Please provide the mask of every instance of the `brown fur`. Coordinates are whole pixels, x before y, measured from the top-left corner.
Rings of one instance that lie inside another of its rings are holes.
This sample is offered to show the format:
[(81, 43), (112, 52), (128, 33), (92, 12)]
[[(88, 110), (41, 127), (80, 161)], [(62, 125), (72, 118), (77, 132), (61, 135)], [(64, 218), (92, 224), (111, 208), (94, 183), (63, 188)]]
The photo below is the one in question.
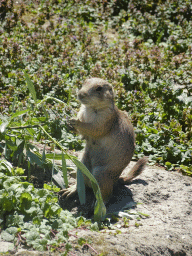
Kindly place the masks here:
[[(106, 204), (112, 194), (114, 185), (118, 180), (124, 184), (128, 183), (142, 172), (147, 161), (147, 159), (143, 158), (139, 160), (130, 172), (127, 177), (120, 177), (122, 172), (132, 159), (135, 147), (135, 136), (133, 127), (126, 113), (117, 108), (114, 103), (114, 95), (112, 86), (105, 80), (97, 78), (86, 79), (84, 84), (78, 93), (78, 99), (82, 104), (76, 119), (70, 120), (70, 124), (77, 132), (81, 134), (86, 141), (86, 145), (84, 154), (82, 160), (83, 163), (95, 177), (99, 184), (104, 202)], [(91, 187), (89, 179), (84, 176), (86, 186)], [(69, 196), (75, 192), (74, 190), (71, 194), (69, 189), (65, 194)]]

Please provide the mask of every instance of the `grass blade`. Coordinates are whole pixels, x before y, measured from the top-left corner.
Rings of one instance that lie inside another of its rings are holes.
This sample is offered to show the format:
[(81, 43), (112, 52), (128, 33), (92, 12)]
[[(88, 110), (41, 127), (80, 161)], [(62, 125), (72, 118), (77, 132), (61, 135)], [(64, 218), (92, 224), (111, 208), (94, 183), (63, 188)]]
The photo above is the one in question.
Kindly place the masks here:
[(37, 164), (38, 166), (42, 166), (42, 162), (38, 156), (29, 150), (27, 150), (26, 154), (30, 163), (33, 164)]
[(37, 100), (35, 88), (28, 74), (24, 71), (25, 78), (29, 91), (31, 94), (34, 101), (36, 102)]
[(54, 154), (52, 153), (48, 153), (47, 155), (46, 153), (46, 158), (51, 159), (55, 158), (53, 159), (57, 160), (62, 160), (62, 154), (56, 154), (54, 158)]
[[(96, 201), (94, 211), (94, 220), (99, 222), (102, 220), (104, 220), (106, 213), (106, 208), (102, 198), (101, 192), (98, 184), (96, 179), (95, 178), (90, 172), (84, 165), (83, 163), (82, 163), (78, 160), (74, 158), (72, 160), (75, 165), (76, 165), (79, 170), (79, 174), (80, 172), (82, 176), (82, 173), (88, 177), (90, 179), (92, 186), (96, 199)], [(77, 171), (77, 181), (78, 179), (78, 175), (79, 175)], [(81, 176), (79, 180), (80, 182), (81, 180)]]
[[(54, 154), (52, 153), (48, 153), (47, 155), (46, 153), (46, 158), (51, 159), (55, 158), (53, 159), (57, 160), (62, 160), (62, 154), (56, 154), (54, 158)], [(65, 154), (65, 161), (67, 159), (71, 159), (72, 157), (74, 158), (76, 157), (70, 156), (69, 158), (69, 156)]]
[(18, 111), (11, 116), (10, 118), (11, 120), (15, 118), (16, 117), (20, 116), (28, 112), (29, 110), (30, 109), (25, 109), (27, 110)]
[(67, 172), (66, 162), (65, 157), (62, 151), (62, 168), (63, 176), (66, 188), (68, 187), (68, 183)]
[(46, 161), (45, 148), (45, 144), (43, 149), (42, 156), (42, 162), (44, 166), (46, 165)]
[(86, 194), (85, 187), (84, 178), (82, 173), (78, 167), (77, 172), (77, 190), (79, 198), (81, 205), (85, 204), (86, 202)]

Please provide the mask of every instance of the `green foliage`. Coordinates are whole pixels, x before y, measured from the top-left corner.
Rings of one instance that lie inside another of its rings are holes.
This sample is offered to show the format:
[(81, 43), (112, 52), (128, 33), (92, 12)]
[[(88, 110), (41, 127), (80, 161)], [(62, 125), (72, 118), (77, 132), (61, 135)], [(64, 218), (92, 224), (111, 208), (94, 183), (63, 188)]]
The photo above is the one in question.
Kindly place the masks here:
[[(81, 204), (85, 204), (86, 203), (85, 190), (85, 186), (83, 176), (82, 174), (86, 175), (89, 179), (90, 179), (92, 188), (96, 198), (96, 201), (94, 209), (94, 220), (100, 222), (100, 221), (105, 219), (106, 213), (106, 208), (104, 204), (99, 186), (97, 181), (93, 175), (91, 173), (84, 165), (84, 164), (74, 157), (65, 153), (66, 157), (72, 161), (76, 166), (78, 168), (77, 173), (77, 189), (79, 197), (80, 202)], [(47, 133), (41, 125), (40, 127), (46, 134), (62, 151), (62, 169), (64, 172), (64, 179), (66, 182), (65, 184), (67, 188), (68, 183), (66, 173), (66, 168), (65, 157), (63, 154), (64, 150), (62, 146), (48, 134)], [(40, 159), (37, 160), (40, 161)]]
[[(90, 179), (94, 194), (95, 194), (96, 200), (94, 211), (94, 220), (100, 222), (100, 221), (105, 219), (106, 213), (106, 208), (103, 201), (100, 190), (99, 186), (95, 178), (83, 164), (78, 160), (74, 158), (72, 161), (74, 162), (74, 163), (78, 168), (79, 169), (78, 172), (80, 172), (80, 171)], [(84, 181), (82, 180), (78, 180), (82, 178), (80, 176), (77, 180), (77, 184), (77, 188), (80, 200), (81, 202), (82, 200), (82, 204), (86, 202), (85, 201), (84, 194), (85, 194)], [(83, 186), (83, 192), (81, 191), (82, 189)], [(80, 198), (83, 197), (83, 200)]]
[[(191, 59), (192, 49), (192, 11), (190, 2), (186, 0), (172, 1), (120, 1), (116, 0), (106, 1), (57, 1), (53, 0), (47, 1), (42, 1), (18, 4), (13, 1), (3, 1), (0, 7), (0, 140), (0, 155), (19, 167), (13, 170), (5, 161), (1, 159), (1, 174), (9, 170), (6, 175), (18, 175), (20, 166), (26, 166), (29, 175), (35, 165), (39, 165), (43, 170), (47, 164), (52, 167), (51, 162), (45, 152), (40, 156), (33, 142), (53, 143), (48, 134), (61, 145), (63, 149), (73, 149), (78, 150), (82, 148), (80, 139), (67, 131), (65, 121), (71, 116), (75, 115), (74, 110), (78, 107), (76, 99), (76, 92), (85, 78), (96, 76), (106, 79), (112, 83), (116, 91), (116, 104), (120, 109), (128, 111), (136, 130), (136, 151), (135, 158), (148, 154), (151, 165), (157, 163), (170, 170), (178, 170), (187, 175), (192, 175), (192, 124), (192, 104), (191, 87), (192, 79), (191, 75), (192, 63)], [(62, 160), (62, 169), (67, 185), (65, 160), (67, 155), (53, 156)], [(25, 193), (22, 200), (26, 200), (30, 204), (29, 199)], [(6, 202), (5, 207), (11, 208), (12, 204)]]
[(68, 187), (67, 170), (66, 163), (66, 162), (64, 154), (62, 152), (62, 168), (63, 176), (66, 187)]
[[(134, 125), (136, 133), (136, 150), (134, 159), (148, 154), (151, 165), (157, 163), (163, 166), (168, 170), (177, 170), (192, 177), (192, 102), (191, 89), (192, 79), (191, 73), (192, 65), (191, 57), (192, 53), (192, 10), (189, 0), (169, 1), (153, 1), (149, 0), (141, 1), (136, 0), (124, 1), (115, 0), (107, 1), (73, 1), (25, 1), (21, 4), (11, 0), (3, 0), (0, 6), (0, 152), (1, 158), (0, 162), (1, 204), (3, 211), (0, 215), (2, 228), (7, 228), (2, 233), (6, 240), (15, 241), (20, 237), (22, 241), (40, 250), (48, 248), (53, 248), (64, 241), (67, 252), (70, 247), (67, 241), (67, 234), (63, 229), (60, 219), (64, 220), (69, 213), (61, 211), (56, 202), (53, 194), (49, 195), (51, 188), (46, 184), (46, 189), (38, 190), (18, 176), (28, 174), (28, 179), (37, 165), (43, 170), (47, 167), (53, 169), (61, 168), (67, 187), (66, 166), (65, 160), (69, 158), (64, 149), (82, 149), (82, 143), (79, 137), (69, 133), (66, 127), (66, 120), (70, 117), (75, 115), (74, 111), (78, 106), (76, 98), (76, 92), (87, 77), (100, 77), (106, 79), (113, 84), (116, 92), (116, 104), (120, 109), (128, 111)], [(45, 154), (45, 148), (41, 155), (33, 142), (54, 145), (62, 148), (62, 154)], [(102, 203), (97, 185), (92, 180), (97, 202), (95, 208), (95, 215), (100, 220), (105, 214), (105, 208)], [(51, 159), (62, 159), (62, 167), (53, 166)], [(13, 168), (4, 158), (10, 161), (17, 168)], [(78, 182), (83, 188), (80, 176)], [(93, 229), (99, 226), (93, 224)], [(40, 203), (37, 210), (38, 199)], [(40, 196), (44, 199), (41, 203)], [(55, 233), (56, 228), (60, 231)], [(47, 216), (46, 220), (42, 215)]]
[[(46, 126), (43, 127), (39, 122), (34, 125), (40, 130), (45, 133), (50, 140), (52, 142), (62, 150), (62, 169), (65, 186), (68, 187), (67, 170), (65, 157), (73, 161), (78, 168), (77, 183), (77, 188), (79, 195), (79, 197), (81, 204), (85, 204), (86, 200), (85, 199), (85, 189), (84, 180), (81, 172), (88, 177), (91, 181), (92, 186), (96, 197), (96, 203), (95, 208), (94, 217), (96, 221), (100, 221), (104, 219), (106, 214), (106, 210), (101, 194), (99, 186), (96, 180), (86, 167), (80, 162), (72, 156), (68, 155), (62, 145), (53, 138), (47, 132), (45, 128)], [(35, 132), (30, 131), (30, 135), (24, 135), (23, 139), (17, 147), (11, 144), (11, 150), (12, 150), (11, 154), (17, 155), (19, 159), (19, 165), (21, 162), (21, 157), (24, 155), (28, 162), (28, 166), (35, 164), (43, 169), (52, 165), (51, 161), (46, 160), (45, 147), (41, 156), (35, 147), (31, 144), (29, 142)], [(48, 98), (46, 98), (38, 102), (37, 101), (36, 94), (34, 86), (26, 72), (25, 76), (28, 87), (31, 94), (35, 103), (34, 104), (33, 113), (31, 110), (31, 116), (34, 116), (36, 112), (38, 107), (42, 105)], [(29, 109), (25, 111), (20, 111), (12, 115), (9, 122), (5, 126), (3, 122), (1, 129), (3, 138), (3, 135), (9, 137), (5, 133), (6, 129), (8, 129), (11, 124), (11, 120), (13, 120), (17, 117), (29, 112)], [(29, 194), (24, 193), (20, 198), (22, 204), (28, 205), (28, 201), (30, 201)], [(28, 128), (32, 129), (32, 125), (28, 126), (19, 126), (14, 128), (19, 130)], [(45, 214), (45, 218), (49, 213), (50, 209), (48, 208)], [(53, 163), (52, 169), (59, 169)], [(4, 148), (10, 145), (9, 141), (8, 143), (5, 143)], [(6, 153), (4, 157), (7, 157)], [(30, 177), (30, 171), (28, 175)], [(59, 100), (52, 98), (57, 101)]]
[(36, 96), (36, 92), (33, 84), (30, 79), (28, 74), (25, 72), (24, 72), (26, 83), (27, 81), (28, 88), (32, 97), (35, 102), (36, 102), (37, 98)]
[[(34, 125), (39, 122), (44, 123), (49, 134), (62, 142), (63, 147), (73, 149), (82, 149), (80, 139), (67, 132), (65, 128), (65, 121), (69, 116), (74, 115), (73, 110), (77, 105), (75, 93), (86, 77), (97, 76), (107, 79), (113, 83), (117, 93), (117, 105), (122, 109), (129, 111), (138, 133), (136, 154), (149, 154), (152, 162), (158, 162), (166, 167), (166, 162), (170, 162), (173, 169), (177, 169), (189, 174), (191, 162), (191, 120), (192, 116), (191, 103), (191, 66), (191, 37), (192, 13), (191, 6), (187, 0), (171, 1), (158, 1), (154, 3), (149, 0), (143, 1), (108, 1), (103, 4), (101, 1), (89, 1), (77, 2), (72, 0), (67, 2), (51, 0), (28, 4), (28, 2), (18, 6), (11, 1), (4, 1), (1, 12), (2, 18), (2, 24), (0, 42), (0, 111), (3, 113), (1, 127), (2, 132), (6, 127), (10, 117), (18, 116), (17, 125)], [(14, 141), (11, 137), (6, 153), (14, 160), (20, 153), (10, 154), (10, 148), (17, 148), (20, 142)], [(43, 139), (42, 132), (35, 128), (28, 128), (26, 132), (38, 140)], [(168, 146), (169, 141), (173, 141), (180, 150), (180, 158), (172, 155)], [(31, 111), (34, 107), (34, 102), (36, 98), (44, 101), (35, 112), (35, 116), (31, 116)], [(23, 75), (23, 71), (33, 77), (34, 89), (30, 85), (30, 81), (27, 86)], [(45, 96), (63, 100), (65, 104), (58, 102), (53, 105), (52, 98), (44, 100)], [(21, 136), (20, 131), (11, 130), (11, 134)], [(33, 101), (28, 96), (28, 92), (32, 93)], [(150, 149), (146, 153), (147, 143)], [(144, 134), (145, 127), (150, 127)], [(23, 120), (30, 116), (28, 122)], [(20, 144), (21, 151), (24, 144)], [(22, 155), (19, 161), (23, 160)]]
[(42, 189), (35, 189), (32, 183), (25, 182), (21, 176), (10, 176), (9, 166), (12, 170), (11, 164), (4, 160), (4, 162), (1, 162), (0, 167), (4, 168), (5, 162), (8, 167), (2, 172), (0, 172), (0, 226), (3, 230), (1, 233), (1, 238), (6, 241), (13, 242), (17, 246), (20, 244), (24, 244), (37, 250), (42, 251), (49, 249), (49, 250), (53, 250), (65, 247), (65, 252), (67, 252), (70, 247), (68, 241), (69, 236), (68, 232), (73, 229), (79, 227), (79, 221), (81, 221), (81, 225), (90, 226), (86, 220), (82, 217), (74, 218), (70, 212), (62, 210), (58, 204), (58, 197), (52, 192), (58, 189), (47, 185)]

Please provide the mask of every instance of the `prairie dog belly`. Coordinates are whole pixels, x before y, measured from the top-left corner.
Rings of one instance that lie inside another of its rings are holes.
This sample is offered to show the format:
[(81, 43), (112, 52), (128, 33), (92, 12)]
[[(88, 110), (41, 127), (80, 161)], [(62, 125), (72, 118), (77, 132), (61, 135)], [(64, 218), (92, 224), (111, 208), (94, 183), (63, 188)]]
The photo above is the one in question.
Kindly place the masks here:
[(119, 166), (121, 165), (126, 166), (132, 158), (134, 150), (134, 140), (132, 139), (128, 136), (122, 136), (125, 135), (120, 133), (117, 136), (111, 133), (99, 139), (95, 140), (89, 137), (87, 142), (89, 146), (90, 145), (89, 149), (89, 153), (92, 165), (92, 167), (95, 166), (103, 166), (107, 165), (107, 166), (116, 164), (115, 165)]

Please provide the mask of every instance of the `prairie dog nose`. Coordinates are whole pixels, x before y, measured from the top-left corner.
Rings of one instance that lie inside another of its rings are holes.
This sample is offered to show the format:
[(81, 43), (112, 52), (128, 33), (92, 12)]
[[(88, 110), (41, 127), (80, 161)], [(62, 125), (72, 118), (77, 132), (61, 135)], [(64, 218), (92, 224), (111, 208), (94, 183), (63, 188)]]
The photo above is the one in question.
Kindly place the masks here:
[(83, 91), (80, 90), (77, 95), (78, 99), (80, 99), (80, 100), (87, 96), (87, 92)]

